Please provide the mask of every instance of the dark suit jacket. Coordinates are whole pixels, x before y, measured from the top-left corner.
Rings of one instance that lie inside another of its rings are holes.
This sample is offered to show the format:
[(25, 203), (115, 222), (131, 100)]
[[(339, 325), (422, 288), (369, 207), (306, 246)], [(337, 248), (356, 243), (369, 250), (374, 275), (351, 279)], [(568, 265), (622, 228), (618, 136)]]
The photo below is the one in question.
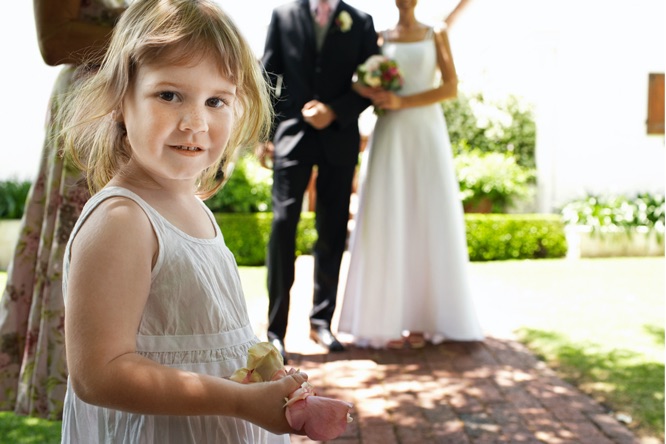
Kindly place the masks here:
[[(371, 103), (351, 90), (352, 76), (357, 67), (371, 55), (378, 53), (377, 36), (371, 16), (341, 1), (333, 13), (333, 19), (320, 52), (316, 49), (315, 28), (308, 0), (297, 0), (291, 3), (279, 6), (274, 10), (268, 30), (262, 62), (274, 86), (281, 80), (280, 95), (274, 103), (276, 114), (273, 138), (276, 158), (299, 158), (311, 156), (313, 150), (323, 150), (327, 161), (335, 165), (357, 163), (359, 144), (358, 116)], [(318, 131), (305, 123), (301, 115), (302, 105), (315, 98), (330, 106), (338, 117), (329, 128)], [(352, 27), (344, 32), (336, 21), (342, 11), (346, 11), (352, 18)], [(319, 135), (313, 137), (303, 137), (312, 130)]]

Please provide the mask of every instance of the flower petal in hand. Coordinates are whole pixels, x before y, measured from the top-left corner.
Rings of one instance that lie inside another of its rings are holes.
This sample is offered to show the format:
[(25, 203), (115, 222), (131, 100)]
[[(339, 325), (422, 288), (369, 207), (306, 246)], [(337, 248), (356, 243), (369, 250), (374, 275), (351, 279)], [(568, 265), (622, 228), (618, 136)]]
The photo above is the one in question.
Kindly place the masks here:
[(333, 439), (341, 435), (345, 431), (347, 423), (352, 422), (350, 411), (353, 406), (351, 403), (325, 397), (316, 396), (311, 384), (306, 382), (293, 393), (286, 405), (286, 418), (292, 428), (305, 432), (310, 439), (324, 441)]

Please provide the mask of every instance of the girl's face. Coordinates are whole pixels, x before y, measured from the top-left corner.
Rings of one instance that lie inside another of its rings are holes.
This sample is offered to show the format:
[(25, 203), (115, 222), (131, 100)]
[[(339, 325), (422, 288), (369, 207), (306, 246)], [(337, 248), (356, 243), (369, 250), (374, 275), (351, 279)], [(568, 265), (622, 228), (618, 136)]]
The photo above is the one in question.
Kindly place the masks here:
[(132, 162), (154, 180), (161, 183), (167, 181), (195, 181), (204, 169), (218, 162), (230, 136), (235, 120), (234, 105), (236, 86), (221, 74), (213, 58), (205, 57), (192, 63), (173, 65), (154, 63), (140, 66), (135, 78), (122, 102), (122, 114), (132, 152)]

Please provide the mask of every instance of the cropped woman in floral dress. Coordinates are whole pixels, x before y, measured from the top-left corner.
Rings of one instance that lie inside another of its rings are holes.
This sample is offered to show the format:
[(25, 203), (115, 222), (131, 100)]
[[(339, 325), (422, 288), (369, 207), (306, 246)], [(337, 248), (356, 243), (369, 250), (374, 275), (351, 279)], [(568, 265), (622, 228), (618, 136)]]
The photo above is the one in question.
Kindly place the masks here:
[(83, 76), (94, 71), (95, 66), (81, 66), (81, 61), (89, 58), (92, 52), (102, 54), (114, 25), (127, 4), (126, 0), (34, 0), (34, 14), (39, 45), (44, 62), (51, 66), (63, 66), (54, 86), (49, 103), (46, 122), (46, 133), (40, 165), (29, 196), (22, 222), (20, 235), (8, 273), (7, 285), (0, 301), (0, 410), (12, 410), (17, 413), (56, 419), (61, 417), (67, 377), (64, 346), (64, 314), (61, 279), (64, 250), (72, 228), (89, 196), (88, 189), (80, 172), (75, 169), (61, 156), (60, 149), (51, 139), (60, 130), (53, 119), (60, 103), (60, 97)]

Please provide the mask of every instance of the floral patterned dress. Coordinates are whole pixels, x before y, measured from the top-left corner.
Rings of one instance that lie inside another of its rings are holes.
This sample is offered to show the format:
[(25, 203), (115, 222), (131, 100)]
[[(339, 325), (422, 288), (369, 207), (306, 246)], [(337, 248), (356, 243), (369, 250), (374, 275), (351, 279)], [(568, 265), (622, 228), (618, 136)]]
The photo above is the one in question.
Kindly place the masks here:
[[(59, 97), (73, 86), (78, 79), (76, 66), (65, 65), (56, 80), (49, 103), (46, 122), (46, 134), (40, 166), (29, 195), (21, 225), (20, 235), (13, 258), (8, 268), (7, 285), (0, 301), (0, 410), (9, 410), (17, 413), (59, 420), (62, 414), (67, 377), (64, 343), (64, 310), (62, 292), (62, 266), (65, 247), (72, 229), (89, 195), (86, 183), (80, 172), (64, 161), (52, 139), (58, 131), (53, 119), (60, 104)], [(81, 20), (113, 26), (113, 15), (109, 11), (127, 6), (126, 0), (81, 0)]]

